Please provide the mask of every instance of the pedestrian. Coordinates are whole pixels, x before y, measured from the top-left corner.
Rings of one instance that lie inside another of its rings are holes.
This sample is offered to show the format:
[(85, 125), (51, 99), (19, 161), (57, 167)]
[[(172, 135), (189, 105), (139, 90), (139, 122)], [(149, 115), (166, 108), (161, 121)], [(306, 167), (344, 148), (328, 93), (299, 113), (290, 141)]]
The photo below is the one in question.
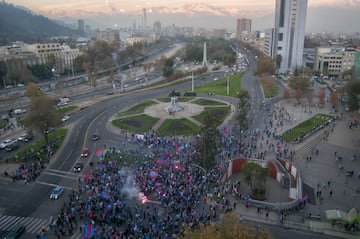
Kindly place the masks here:
[(269, 212), (266, 212), (266, 218), (268, 218), (269, 214)]
[(333, 192), (331, 189), (329, 193), (331, 199)]

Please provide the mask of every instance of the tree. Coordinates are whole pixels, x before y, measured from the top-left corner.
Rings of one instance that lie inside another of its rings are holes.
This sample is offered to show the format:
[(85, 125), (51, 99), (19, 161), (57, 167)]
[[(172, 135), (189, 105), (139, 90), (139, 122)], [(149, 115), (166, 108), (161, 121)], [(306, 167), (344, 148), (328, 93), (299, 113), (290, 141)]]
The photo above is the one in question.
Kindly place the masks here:
[(197, 138), (196, 149), (197, 154), (195, 154), (195, 162), (205, 169), (209, 169), (213, 168), (216, 164), (215, 157), (219, 152), (220, 144), (220, 134), (216, 126), (216, 119), (211, 115), (207, 113), (207, 116), (205, 117), (204, 126), (201, 130), (199, 134), (200, 137)]
[(310, 86), (309, 78), (301, 76), (297, 76), (290, 79), (289, 80), (288, 84), (290, 88), (296, 91), (296, 90), (300, 89), (302, 93), (306, 93), (308, 90)]
[(5, 77), (7, 74), (7, 67), (5, 61), (1, 60), (3, 61), (0, 61), (0, 82), (4, 85), (2, 86), (6, 87), (5, 78)]
[(267, 74), (271, 75), (275, 74), (276, 68), (275, 62), (274, 61), (271, 57), (265, 56), (261, 57), (258, 57), (257, 61), (255, 74), (258, 75)]
[(244, 222), (240, 221), (236, 213), (230, 213), (226, 214), (221, 214), (221, 221), (206, 226), (202, 224), (199, 225), (199, 230), (193, 230), (186, 227), (185, 229), (184, 236), (179, 238), (186, 239), (271, 239), (272, 235), (266, 230), (252, 225)]
[(248, 92), (244, 90), (243, 92), (242, 90), (238, 96), (239, 102), (238, 104), (239, 110), (237, 118), (237, 122), (239, 126), (240, 129), (244, 130), (248, 129), (249, 125), (249, 120), (248, 116), (251, 109), (250, 96)]
[(167, 58), (164, 63), (163, 71), (163, 75), (164, 77), (168, 77), (173, 74), (173, 66), (174, 62), (172, 58)]
[(303, 95), (303, 93), (301, 89), (297, 89), (296, 92), (295, 96), (298, 102), (299, 104), (300, 102), (300, 101)]
[(27, 86), (26, 90), (25, 95), (30, 98), (30, 100), (35, 97), (38, 96), (43, 96), (44, 94), (44, 93), (40, 88), (39, 89), (35, 83), (31, 83)]
[(321, 88), (319, 94), (319, 104), (324, 105), (325, 101), (325, 97), (326, 93), (324, 88)]
[(286, 88), (283, 93), (283, 99), (287, 100), (290, 98), (291, 92), (290, 94), (290, 89), (288, 88)]
[(313, 98), (313, 91), (311, 90), (307, 92), (307, 96), (309, 104), (312, 104)]
[(276, 61), (275, 59), (276, 63), (277, 70), (279, 70), (281, 66), (282, 59), (282, 55), (278, 54), (276, 57)]
[(266, 166), (265, 168), (258, 164), (253, 162), (248, 162), (243, 165), (241, 170), (244, 175), (244, 179), (248, 184), (251, 190), (252, 194), (252, 196), (260, 200), (261, 200), (265, 199), (266, 189), (265, 187), (266, 183), (266, 178), (268, 174), (269, 170)]
[(353, 112), (359, 110), (360, 108), (360, 81), (352, 81), (347, 85), (346, 89), (347, 95), (347, 102), (346, 102), (349, 109), (349, 111)]
[(330, 101), (333, 108), (336, 108), (338, 103), (338, 95), (336, 89), (333, 89), (331, 93), (331, 96)]
[(61, 120), (60, 119), (60, 115), (56, 108), (55, 104), (53, 100), (47, 96), (43, 95), (36, 95), (31, 98), (28, 112), (25, 118), (25, 126), (31, 129), (33, 129), (39, 132), (44, 135), (46, 145), (48, 145), (48, 133), (51, 127), (55, 127), (60, 124)]

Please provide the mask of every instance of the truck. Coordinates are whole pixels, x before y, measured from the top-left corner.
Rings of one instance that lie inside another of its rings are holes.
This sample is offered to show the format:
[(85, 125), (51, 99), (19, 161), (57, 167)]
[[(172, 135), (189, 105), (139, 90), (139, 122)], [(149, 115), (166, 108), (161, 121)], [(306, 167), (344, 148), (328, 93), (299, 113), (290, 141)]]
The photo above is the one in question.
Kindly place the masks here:
[(167, 96), (172, 97), (177, 96), (181, 96), (181, 93), (177, 91), (173, 90), (169, 93), (169, 95)]

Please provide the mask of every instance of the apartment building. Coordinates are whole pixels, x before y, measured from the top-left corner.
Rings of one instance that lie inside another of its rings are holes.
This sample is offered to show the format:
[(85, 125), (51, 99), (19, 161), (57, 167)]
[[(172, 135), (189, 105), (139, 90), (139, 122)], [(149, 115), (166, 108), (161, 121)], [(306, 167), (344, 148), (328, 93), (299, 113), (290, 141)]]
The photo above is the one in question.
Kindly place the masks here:
[(354, 65), (356, 52), (355, 48), (349, 48), (341, 47), (337, 48), (329, 47), (320, 47), (316, 49), (314, 66), (314, 70), (319, 72), (330, 77), (336, 78), (341, 77), (342, 73), (347, 70), (351, 70)]

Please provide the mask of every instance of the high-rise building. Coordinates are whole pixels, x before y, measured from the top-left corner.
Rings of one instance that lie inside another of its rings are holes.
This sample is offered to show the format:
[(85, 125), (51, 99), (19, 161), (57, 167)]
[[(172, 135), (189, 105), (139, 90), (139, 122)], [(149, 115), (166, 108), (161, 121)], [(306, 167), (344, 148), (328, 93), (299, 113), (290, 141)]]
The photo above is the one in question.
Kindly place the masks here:
[(143, 29), (146, 30), (147, 28), (147, 17), (146, 8), (143, 8)]
[(237, 19), (237, 28), (236, 33), (237, 37), (241, 36), (244, 33), (248, 34), (251, 33), (251, 27), (252, 21), (251, 19), (241, 18), (242, 19)]
[(272, 29), (266, 29), (265, 31), (264, 42), (263, 53), (267, 56), (272, 57), (270, 58), (275, 58), (274, 53), (274, 28), (270, 28)]
[(82, 33), (86, 32), (85, 31), (85, 23), (83, 19), (78, 19), (78, 31)]
[(307, 0), (276, 0), (275, 19), (275, 48), (274, 46), (275, 53), (275, 57), (280, 54), (282, 58), (281, 64), (279, 70), (280, 73), (291, 72), (298, 67), (302, 67), (303, 63), (303, 53), (305, 32), (305, 28), (307, 9)]
[(353, 73), (354, 77), (352, 77), (356, 80), (359, 80), (360, 82), (360, 51), (357, 51), (355, 55), (354, 64), (354, 71)]

